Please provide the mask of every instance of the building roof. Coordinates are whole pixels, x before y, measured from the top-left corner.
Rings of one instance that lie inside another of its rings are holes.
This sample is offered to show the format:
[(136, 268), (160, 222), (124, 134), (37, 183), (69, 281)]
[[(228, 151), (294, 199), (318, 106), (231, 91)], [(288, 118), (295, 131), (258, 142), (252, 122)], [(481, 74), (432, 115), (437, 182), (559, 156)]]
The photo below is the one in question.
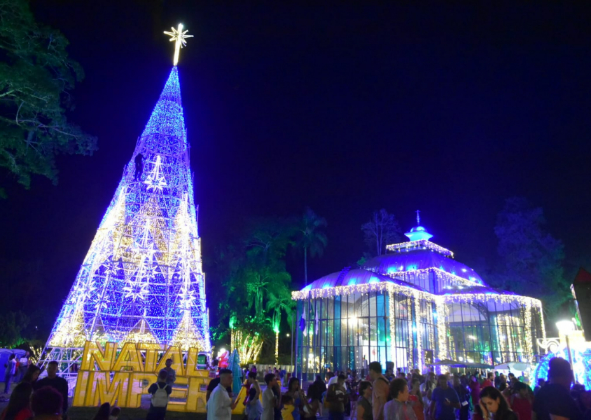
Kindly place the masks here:
[(465, 279), (484, 285), (487, 285), (478, 274), (472, 269), (465, 265), (438, 252), (428, 249), (416, 249), (407, 252), (391, 253), (379, 256), (367, 261), (364, 265), (365, 269), (388, 275), (400, 272), (410, 271), (431, 268), (436, 268)]
[(361, 269), (345, 269), (339, 272), (332, 273), (319, 279), (302, 289), (303, 292), (315, 289), (323, 289), (340, 286), (351, 286), (370, 283), (391, 282), (421, 290), (428, 285), (420, 283), (420, 285), (412, 284), (417, 282), (410, 280), (414, 272), (420, 274), (427, 270), (439, 272), (436, 278), (447, 277), (447, 285), (443, 288), (455, 290), (455, 286), (449, 286), (449, 277), (444, 273), (447, 273), (459, 281), (458, 287), (463, 289), (467, 286), (488, 288), (488, 286), (473, 269), (453, 259), (453, 252), (428, 240), (433, 236), (424, 227), (420, 226), (419, 212), (417, 210), (417, 227), (412, 229), (406, 235), (411, 241), (389, 245), (385, 248), (390, 252), (367, 261)]
[(321, 289), (332, 288), (340, 286), (349, 286), (373, 283), (388, 282), (423, 291), (420, 287), (398, 280), (393, 279), (387, 276), (378, 274), (364, 269), (352, 269), (346, 268), (341, 271), (332, 273), (318, 279), (301, 290), (304, 291), (308, 291), (314, 289)]

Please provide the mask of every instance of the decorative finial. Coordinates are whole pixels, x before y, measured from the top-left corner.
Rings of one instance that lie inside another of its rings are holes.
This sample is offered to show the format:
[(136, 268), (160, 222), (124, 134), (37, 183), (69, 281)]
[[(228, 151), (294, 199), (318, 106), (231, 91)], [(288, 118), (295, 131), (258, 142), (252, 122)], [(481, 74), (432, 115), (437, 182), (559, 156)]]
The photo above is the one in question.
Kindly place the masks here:
[(405, 234), (411, 241), (428, 240), (434, 236), (428, 233), (424, 227), (420, 226), (420, 211), (416, 209), (417, 219), (417, 226), (413, 228)]
[(175, 48), (175, 53), (173, 63), (175, 67), (178, 63), (180, 47), (181, 48), (186, 46), (186, 38), (193, 37), (193, 35), (187, 35), (188, 30), (183, 31), (183, 25), (179, 24), (177, 29), (171, 26), (171, 32), (164, 31), (164, 34), (168, 35), (171, 37), (170, 41), (176, 41)]

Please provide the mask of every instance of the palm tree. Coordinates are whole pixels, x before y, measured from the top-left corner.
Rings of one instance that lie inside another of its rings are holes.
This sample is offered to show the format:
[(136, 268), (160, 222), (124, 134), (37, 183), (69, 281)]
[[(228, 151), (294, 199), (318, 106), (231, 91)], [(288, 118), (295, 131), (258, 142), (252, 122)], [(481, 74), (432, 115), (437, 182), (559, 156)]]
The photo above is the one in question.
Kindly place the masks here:
[(295, 302), (291, 299), (291, 295), (287, 287), (281, 286), (273, 292), (268, 292), (267, 310), (272, 313), (271, 323), (275, 336), (275, 352), (276, 364), (278, 364), (279, 332), (280, 332), (281, 316), (282, 312), (286, 313), (288, 322), (291, 323), (291, 319)]
[(307, 207), (304, 212), (298, 228), (299, 232), (299, 239), (298, 244), (304, 251), (305, 283), (306, 286), (308, 284), (307, 269), (307, 265), (308, 251), (311, 257), (322, 255), (323, 251), (327, 244), (327, 236), (321, 229), (322, 227), (326, 227), (327, 225), (326, 219), (318, 216), (314, 211)]

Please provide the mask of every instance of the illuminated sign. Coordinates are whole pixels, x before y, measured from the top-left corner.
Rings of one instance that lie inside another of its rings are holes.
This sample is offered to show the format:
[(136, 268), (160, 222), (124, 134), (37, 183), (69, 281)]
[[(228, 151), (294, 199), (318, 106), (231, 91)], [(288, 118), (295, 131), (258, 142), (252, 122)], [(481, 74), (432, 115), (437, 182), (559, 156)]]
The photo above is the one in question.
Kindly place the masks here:
[(141, 395), (148, 393), (149, 386), (157, 381), (158, 372), (165, 367), (166, 359), (172, 359), (172, 368), (176, 370), (176, 381), (173, 388), (167, 410), (186, 412), (206, 412), (206, 387), (210, 380), (209, 370), (197, 370), (198, 349), (191, 348), (184, 355), (178, 346), (170, 346), (164, 351), (156, 349), (142, 349), (142, 344), (127, 343), (118, 351), (118, 344), (111, 342), (102, 347), (97, 343), (86, 341), (84, 348), (80, 370), (78, 374), (73, 402), (73, 406), (97, 406), (106, 402), (121, 407), (140, 408)]

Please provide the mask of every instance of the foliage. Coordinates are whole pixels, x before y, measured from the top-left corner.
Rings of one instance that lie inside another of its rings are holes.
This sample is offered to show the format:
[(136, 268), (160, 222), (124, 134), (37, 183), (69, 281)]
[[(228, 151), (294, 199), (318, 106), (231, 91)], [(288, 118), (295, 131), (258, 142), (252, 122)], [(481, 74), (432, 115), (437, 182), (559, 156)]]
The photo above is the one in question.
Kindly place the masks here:
[(26, 341), (23, 336), (25, 330), (29, 323), (29, 318), (21, 311), (13, 312), (15, 311), (10, 311), (0, 315), (0, 345), (4, 348), (13, 348), (22, 344)]
[(298, 233), (298, 247), (304, 250), (304, 270), (305, 284), (308, 284), (307, 256), (309, 251), (310, 257), (321, 256), (328, 242), (326, 234), (321, 229), (327, 226), (326, 219), (318, 216), (313, 210), (307, 207), (304, 212), (303, 216), (300, 220), (297, 227)]
[(364, 236), (364, 240), (370, 251), (370, 255), (380, 256), (385, 252), (385, 248), (388, 244), (400, 242), (402, 237), (400, 227), (394, 215), (389, 213), (384, 209), (382, 209), (373, 213), (369, 221), (365, 223), (361, 226)]
[(491, 278), (495, 286), (524, 295), (541, 298), (547, 311), (555, 316), (557, 309), (563, 305), (571, 299), (569, 284), (563, 275), (564, 247), (563, 243), (544, 230), (545, 220), (542, 208), (534, 207), (524, 198), (511, 198), (506, 201), (504, 208), (498, 215), (495, 233), (499, 241), (498, 251), (501, 261), (498, 273)]
[(43, 349), (43, 347), (37, 346), (29, 346), (28, 350), (30, 354), (30, 362), (33, 364), (37, 364), (41, 361), (41, 357)]
[(19, 183), (28, 188), (33, 174), (39, 174), (57, 182), (56, 156), (63, 153), (89, 155), (96, 149), (96, 138), (82, 132), (80, 128), (67, 121), (66, 111), (74, 108), (70, 93), (76, 83), (83, 79), (83, 72), (79, 64), (69, 58), (66, 49), (69, 41), (58, 31), (36, 23), (26, 0), (0, 0), (0, 123), (0, 167), (4, 167), (15, 175)]
[(272, 327), (274, 332), (277, 333), (280, 331), (281, 318), (281, 314), (285, 313), (287, 317), (287, 321), (291, 326), (293, 311), (296, 305), (294, 300), (292, 300), (290, 291), (285, 284), (282, 284), (277, 287), (272, 289), (268, 294), (267, 311), (272, 314)]
[(250, 223), (242, 239), (218, 252), (216, 264), (214, 268), (216, 277), (221, 280), (222, 288), (217, 293), (220, 302), (219, 307), (217, 334), (216, 339), (224, 337), (225, 328), (232, 318), (237, 327), (262, 334), (270, 333), (273, 326), (273, 320), (277, 321), (290, 305), (286, 301), (290, 294), (291, 275), (286, 271), (285, 258), (287, 248), (293, 244), (294, 229), (289, 220), (276, 218), (255, 220)]
[[(61, 265), (55, 262), (42, 259), (38, 260), (29, 260), (10, 258), (0, 258), (0, 272), (3, 283), (9, 285), (17, 285), (15, 289), (8, 291), (0, 296), (0, 319), (15, 317), (17, 321), (21, 315), (26, 314), (26, 323), (19, 324), (17, 329), (20, 336), (16, 345), (26, 349), (22, 344), (29, 343), (44, 345), (54, 320), (54, 307), (48, 313), (47, 304), (47, 285), (53, 280), (50, 275), (52, 269), (57, 267), (61, 269)], [(5, 341), (0, 337), (1, 344)]]
[(242, 364), (256, 363), (264, 341), (264, 338), (262, 334), (247, 327), (236, 326), (231, 330), (232, 338), (232, 343), (233, 351), (234, 349), (238, 351), (239, 358)]

